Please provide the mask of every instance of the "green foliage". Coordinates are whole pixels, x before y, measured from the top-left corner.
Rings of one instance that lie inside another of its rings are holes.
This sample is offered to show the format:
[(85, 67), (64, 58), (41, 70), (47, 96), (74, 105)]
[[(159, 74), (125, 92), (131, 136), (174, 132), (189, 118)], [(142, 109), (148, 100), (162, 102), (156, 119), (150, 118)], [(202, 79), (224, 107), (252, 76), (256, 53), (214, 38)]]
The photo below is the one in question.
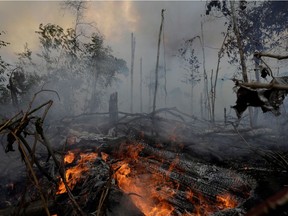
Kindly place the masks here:
[(39, 36), (40, 42), (44, 48), (48, 50), (53, 49), (64, 49), (67, 51), (71, 51), (69, 52), (74, 53), (77, 48), (77, 44), (76, 35), (74, 29), (70, 28), (66, 29), (66, 31), (64, 31), (64, 29), (58, 25), (52, 24), (45, 24), (47, 25), (40, 24), (39, 27), (39, 31), (35, 32), (40, 35)]
[(120, 73), (128, 74), (128, 69), (126, 63), (123, 59), (119, 59), (113, 56), (111, 48), (104, 45), (104, 39), (102, 35), (96, 34), (92, 34), (90, 42), (83, 44), (85, 54), (84, 57), (86, 64), (86, 70), (90, 75), (91, 80), (90, 82), (92, 93), (88, 105), (87, 110), (93, 111), (99, 107), (101, 99), (101, 96), (103, 96), (103, 90), (108, 86), (112, 84), (115, 79), (117, 74)]
[(89, 43), (84, 44), (85, 52), (85, 59), (87, 64), (87, 70), (92, 72), (93, 73), (97, 73), (97, 76), (102, 80), (101, 83), (106, 87), (112, 84), (113, 79), (117, 73), (121, 73), (128, 74), (128, 69), (126, 65), (126, 63), (123, 59), (119, 59), (113, 56), (112, 54), (112, 50), (111, 48), (104, 45), (104, 41), (103, 36), (102, 36), (98, 34), (93, 34), (91, 38), (91, 42)]
[[(102, 35), (94, 33), (90, 36), (85, 36), (85, 41), (81, 41), (81, 37), (76, 37), (75, 31), (72, 29), (66, 29), (54, 24), (49, 24), (45, 25), (41, 24), (39, 27), (39, 31), (35, 32), (39, 35), (40, 43), (42, 47), (42, 53), (37, 56), (41, 57), (46, 63), (47, 75), (45, 79), (47, 83), (53, 83), (54, 87), (59, 90), (65, 95), (63, 100), (70, 110), (72, 115), (77, 104), (86, 104), (82, 106), (82, 110), (91, 110), (100, 106), (101, 97), (105, 88), (113, 83), (118, 73), (128, 73), (128, 69), (124, 60), (116, 58), (112, 54), (112, 49), (109, 47), (104, 45), (104, 39)], [(87, 101), (78, 101), (80, 100), (84, 100), (85, 97)], [(87, 38), (89, 38), (88, 43)]]
[(17, 53), (18, 58), (20, 62), (20, 63), (25, 64), (26, 59), (27, 60), (31, 63), (32, 63), (32, 51), (28, 48), (28, 44), (26, 43), (24, 46), (24, 51), (21, 53)]
[[(6, 80), (5, 79), (3, 76), (3, 75), (5, 71), (9, 65), (9, 64), (4, 61), (0, 55), (0, 83)], [(2, 40), (0, 40), (0, 50), (3, 47), (7, 46), (8, 44), (9, 46), (9, 43)], [(2, 35), (1, 31), (0, 33), (0, 37)]]
[[(5, 72), (9, 66), (9, 64), (3, 60), (1, 56), (0, 57), (0, 103), (2, 104), (7, 102), (8, 98), (8, 92), (7, 88), (6, 88), (4, 83), (6, 80), (5, 75), (4, 77)], [(5, 46), (9, 45), (9, 43), (2, 40), (0, 40), (0, 49)], [(2, 35), (1, 31), (0, 33), (0, 37)]]
[[(48, 25), (40, 24), (36, 33), (39, 37), (41, 52), (36, 54), (42, 60), (42, 64), (38, 64), (34, 63), (32, 52), (25, 43), (23, 52), (16, 54), (19, 60), (12, 65), (8, 65), (0, 56), (0, 103), (6, 103), (12, 101), (15, 106), (20, 102), (29, 101), (27, 97), (29, 92), (35, 87), (41, 88), (45, 84), (46, 88), (50, 88), (56, 90), (60, 94), (63, 111), (66, 115), (73, 114), (77, 108), (79, 112), (86, 110), (93, 110), (99, 107), (106, 88), (114, 82), (118, 73), (128, 74), (128, 69), (124, 60), (116, 58), (112, 53), (112, 49), (104, 44), (104, 36), (95, 33), (90, 36), (82, 37), (76, 36), (75, 30), (71, 28), (65, 29), (58, 25), (49, 23)], [(0, 39), (0, 48), (9, 44)], [(10, 79), (5, 79), (4, 72), (8, 77)], [(41, 76), (35, 72), (42, 72)]]
[(111, 55), (112, 50), (111, 49), (110, 47), (105, 47), (104, 44), (104, 40), (103, 36), (94, 33), (91, 38), (91, 42), (89, 43), (84, 44), (85, 50), (87, 55), (91, 58), (95, 60), (101, 60), (105, 58), (106, 56)]
[[(4, 47), (10, 44), (9, 42), (6, 42), (2, 40), (0, 40), (0, 48), (3, 47)], [(1, 31), (0, 33), (0, 37), (2, 35)]]

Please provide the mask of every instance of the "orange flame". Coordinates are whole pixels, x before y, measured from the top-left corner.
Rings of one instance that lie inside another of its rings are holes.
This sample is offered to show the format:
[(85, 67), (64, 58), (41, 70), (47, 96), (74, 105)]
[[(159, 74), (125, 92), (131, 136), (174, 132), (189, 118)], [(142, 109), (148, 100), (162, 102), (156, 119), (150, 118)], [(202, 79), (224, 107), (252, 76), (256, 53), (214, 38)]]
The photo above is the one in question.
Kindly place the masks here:
[(237, 202), (232, 196), (228, 194), (223, 194), (225, 195), (217, 195), (216, 198), (218, 203), (218, 207), (221, 209), (225, 209), (234, 208), (237, 206)]
[[(179, 157), (176, 157), (164, 174), (163, 173), (152, 173), (144, 166), (149, 159), (138, 156), (144, 147), (143, 145), (134, 143), (116, 152), (118, 158), (122, 158), (122, 160), (112, 164), (114, 171), (113, 177), (121, 190), (128, 194), (135, 205), (142, 211), (145, 216), (166, 216), (173, 215), (174, 210), (174, 206), (167, 201), (168, 200), (175, 196), (180, 185), (169, 178), (171, 173), (179, 162)], [(194, 193), (190, 187), (187, 187), (185, 194), (186, 199), (193, 204), (195, 208), (193, 213), (185, 211), (182, 215), (185, 216), (200, 216), (207, 215), (220, 209), (234, 208), (237, 206), (237, 202), (233, 197), (228, 194), (220, 195), (216, 196), (216, 204), (206, 200), (202, 195), (196, 192)], [(91, 162), (92, 164), (99, 155), (96, 153), (81, 153), (77, 155), (78, 153), (68, 152), (64, 159), (65, 164), (75, 163), (76, 165), (66, 170), (66, 181), (69, 188), (73, 189), (77, 183), (83, 178), (83, 174), (91, 169)], [(61, 178), (57, 194), (61, 194), (66, 192), (65, 186)], [(101, 157), (104, 161), (108, 160), (110, 156), (102, 151), (101, 153)]]
[(169, 215), (174, 211), (174, 207), (166, 202), (164, 200), (172, 196), (175, 192), (168, 187), (162, 184), (163, 176), (156, 174), (137, 176), (137, 174), (133, 173), (128, 163), (121, 162), (117, 164), (122, 166), (115, 172), (114, 177), (117, 181), (120, 188), (125, 192), (132, 195), (131, 198), (134, 204), (147, 216), (165, 216)]
[[(73, 189), (78, 181), (80, 180), (84, 172), (88, 171), (90, 168), (89, 164), (95, 161), (99, 154), (91, 152), (93, 153), (80, 153), (80, 158), (77, 162), (76, 166), (70, 168), (66, 170), (65, 176), (67, 184), (70, 189)], [(68, 163), (72, 163), (75, 159), (75, 154), (72, 152), (68, 152), (68, 153), (64, 158), (64, 162), (70, 164)], [(56, 194), (61, 194), (67, 192), (65, 185), (62, 179), (61, 178), (58, 188), (58, 190)]]
[(65, 156), (64, 159), (64, 163), (69, 164), (73, 162), (75, 158), (75, 156), (73, 152), (69, 151), (68, 152)]
[(101, 152), (101, 157), (103, 161), (107, 162), (109, 155), (103, 152)]
[[(127, 152), (124, 152), (130, 156), (125, 155), (125, 161), (121, 161), (113, 165), (113, 168), (115, 171), (114, 177), (116, 180), (120, 189), (121, 189), (128, 194), (131, 194), (131, 198), (134, 204), (147, 216), (165, 216), (170, 215), (174, 211), (174, 207), (166, 201), (170, 197), (172, 197), (175, 193), (172, 186), (173, 182), (168, 182), (165, 176), (161, 174), (157, 173), (144, 173), (145, 168), (140, 162), (139, 153), (143, 150), (143, 145), (139, 144), (137, 145), (131, 145), (126, 148)], [(171, 168), (175, 165), (171, 165)]]

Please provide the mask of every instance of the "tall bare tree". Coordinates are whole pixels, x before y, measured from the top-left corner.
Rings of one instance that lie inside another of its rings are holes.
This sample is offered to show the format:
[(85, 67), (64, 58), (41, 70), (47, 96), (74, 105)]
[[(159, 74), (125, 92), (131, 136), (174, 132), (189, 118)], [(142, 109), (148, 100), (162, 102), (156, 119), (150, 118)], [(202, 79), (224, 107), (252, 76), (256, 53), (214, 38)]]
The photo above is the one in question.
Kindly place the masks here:
[(130, 75), (131, 81), (130, 86), (131, 84), (130, 93), (130, 112), (133, 113), (133, 93), (134, 77), (134, 64), (135, 52), (135, 48), (136, 42), (135, 37), (132, 32), (131, 35), (131, 67), (130, 71), (131, 69), (131, 73)]
[(155, 86), (154, 90), (153, 105), (153, 111), (152, 109), (153, 113), (154, 113), (156, 109), (156, 101), (158, 86), (158, 77), (159, 61), (160, 50), (161, 38), (162, 32), (164, 20), (164, 13), (165, 9), (162, 9), (161, 14), (161, 21), (159, 33), (158, 40), (157, 57), (156, 61), (155, 78)]
[(142, 64), (142, 56), (140, 59), (140, 111), (142, 114), (143, 110), (143, 97), (142, 99), (143, 95), (142, 88), (143, 83), (143, 79), (142, 75), (143, 77)]
[[(218, 53), (218, 57), (216, 69), (214, 80), (214, 82), (212, 81), (214, 83), (211, 83), (211, 118), (212, 122), (215, 122), (215, 114), (216, 98), (216, 94), (218, 78), (220, 65), (221, 58), (223, 57), (225, 49), (224, 51), (224, 47), (225, 43), (228, 34), (226, 33), (224, 38), (220, 49)], [(213, 79), (213, 77), (210, 78)]]
[[(231, 64), (235, 64), (241, 72), (242, 79), (244, 82), (248, 82), (248, 75), (247, 62), (249, 62), (255, 51), (263, 51), (274, 48), (279, 47), (284, 44), (285, 38), (287, 39), (287, 25), (286, 25), (288, 16), (287, 3), (279, 1), (261, 1), (256, 2), (246, 1), (225, 1), (216, 0), (207, 2), (206, 9), (206, 15), (217, 13), (218, 17), (225, 19), (225, 23), (228, 27), (227, 36), (226, 34), (227, 39), (224, 45), (225, 51), (228, 57), (228, 62)], [(250, 123), (253, 127), (252, 112), (249, 112), (250, 118)], [(219, 17), (219, 12), (223, 14)], [(257, 80), (257, 73), (256, 78)]]

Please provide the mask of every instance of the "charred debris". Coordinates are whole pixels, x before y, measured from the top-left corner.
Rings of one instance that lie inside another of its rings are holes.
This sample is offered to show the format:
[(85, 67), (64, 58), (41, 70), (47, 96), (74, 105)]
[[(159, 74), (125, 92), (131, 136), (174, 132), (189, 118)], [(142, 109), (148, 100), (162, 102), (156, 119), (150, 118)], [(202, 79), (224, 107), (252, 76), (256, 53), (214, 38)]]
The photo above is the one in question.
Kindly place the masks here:
[(288, 92), (288, 76), (274, 77), (272, 70), (269, 66), (261, 57), (266, 57), (273, 58), (279, 60), (287, 59), (288, 56), (284, 56), (271, 54), (267, 53), (257, 52), (253, 54), (256, 59), (263, 62), (264, 67), (258, 63), (258, 68), (262, 78), (266, 79), (267, 75), (273, 79), (269, 83), (251, 82), (250, 83), (241, 81), (236, 79), (232, 79), (235, 84), (235, 91), (237, 96), (236, 105), (232, 106), (231, 108), (235, 109), (236, 115), (240, 119), (244, 111), (249, 107), (260, 107), (263, 113), (272, 112), (276, 116), (280, 116), (280, 107), (283, 103), (284, 99)]
[(250, 129), (241, 129), (232, 124), (218, 124), (210, 125), (206, 122), (184, 113), (175, 108), (163, 108), (151, 113), (125, 113), (117, 110), (117, 93), (112, 94), (109, 101), (110, 107), (108, 113), (91, 113), (65, 118), (53, 123), (45, 123), (46, 117), (54, 101), (50, 100), (34, 108), (34, 100), (38, 93), (36, 93), (26, 111), (22, 111), (1, 123), (0, 128), (6, 155), (19, 154), (21, 161), (6, 171), (19, 173), (10, 183), (4, 172), (1, 178), (0, 215), (143, 215), (252, 215), (285, 215), (287, 207), (287, 190), (285, 189), (288, 165), (285, 150), (276, 149), (275, 142), (281, 142), (280, 138), (275, 138), (275, 133), (266, 128)]

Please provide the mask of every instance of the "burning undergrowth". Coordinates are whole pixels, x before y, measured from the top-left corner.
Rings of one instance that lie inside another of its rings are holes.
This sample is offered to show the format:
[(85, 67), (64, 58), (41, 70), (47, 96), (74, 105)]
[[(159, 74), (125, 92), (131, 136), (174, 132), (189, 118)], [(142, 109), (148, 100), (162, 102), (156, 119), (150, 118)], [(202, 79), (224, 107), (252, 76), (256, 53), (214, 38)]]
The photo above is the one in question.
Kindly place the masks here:
[[(82, 147), (68, 151), (64, 158), (66, 166), (66, 178), (67, 184), (72, 191), (87, 187), (87, 182), (88, 176), (95, 172), (98, 163), (105, 164), (106, 168), (103, 171), (99, 170), (97, 176), (106, 172), (102, 179), (106, 179), (106, 183), (111, 180), (110, 187), (114, 187), (120, 189), (130, 199), (132, 203), (143, 215), (150, 216), (165, 216), (170, 215), (201, 216), (217, 214), (224, 215), (227, 210), (233, 211), (237, 213), (241, 212), (241, 206), (251, 195), (255, 186), (253, 180), (245, 176), (229, 170), (195, 161), (188, 160), (184, 153), (177, 153), (166, 150), (162, 147), (150, 145), (142, 141), (130, 140), (128, 139), (116, 144), (113, 141), (112, 147), (102, 143), (95, 146), (91, 149), (91, 144), (88, 152)], [(66, 194), (65, 184), (61, 180), (57, 189), (57, 194)], [(96, 211), (99, 201), (95, 201), (96, 205), (90, 210)], [(88, 190), (93, 191), (93, 185), (90, 185)]]
[[(15, 143), (17, 143), (23, 159), (25, 163), (27, 183), (23, 185), (24, 177), (18, 180), (22, 183), (12, 182), (13, 187), (7, 186), (4, 190), (14, 191), (13, 195), (9, 204), (1, 203), (0, 215), (56, 215), (60, 216), (73, 215), (142, 216), (205, 216), (211, 215), (215, 216), (244, 215), (254, 203), (247, 208), (247, 204), (255, 195), (256, 182), (243, 172), (237, 171), (236, 167), (221, 166), (220, 157), (215, 160), (206, 160), (207, 156), (212, 155), (213, 151), (207, 147), (208, 136), (203, 136), (203, 131), (196, 130), (194, 124), (158, 118), (151, 121), (151, 116), (142, 115), (124, 118), (126, 122), (118, 123), (115, 129), (118, 134), (111, 137), (105, 126), (96, 128), (89, 123), (79, 124), (62, 125), (64, 142), (58, 141), (52, 138), (50, 142), (43, 131), (42, 125), (47, 112), (47, 108), (42, 118), (31, 116), (35, 111), (28, 110), (23, 116), (16, 116), (1, 125), (1, 130), (8, 130), (8, 137), (7, 151), (14, 151)], [(213, 149), (219, 147), (216, 155), (227, 156), (227, 152), (231, 154), (233, 145), (226, 145), (225, 141), (231, 143), (226, 134), (213, 133)], [(23, 136), (29, 124), (29, 131), (34, 130), (34, 141)], [(39, 149), (38, 143), (42, 143), (47, 150), (43, 155), (36, 154)], [(41, 109), (47, 105), (49, 109), (50, 103), (45, 103), (35, 110)], [(234, 132), (233, 137), (235, 143), (240, 143)], [(207, 149), (207, 154), (199, 149)], [(234, 157), (239, 156), (239, 149), (237, 145), (238, 154)], [(51, 142), (55, 143), (52, 150)], [(184, 140), (179, 136), (183, 134)], [(20, 192), (19, 187), (24, 188)], [(35, 145), (30, 147), (31, 142)], [(220, 155), (220, 151), (225, 154)], [(13, 188), (18, 188), (16, 192)], [(47, 152), (49, 156), (47, 161)]]

